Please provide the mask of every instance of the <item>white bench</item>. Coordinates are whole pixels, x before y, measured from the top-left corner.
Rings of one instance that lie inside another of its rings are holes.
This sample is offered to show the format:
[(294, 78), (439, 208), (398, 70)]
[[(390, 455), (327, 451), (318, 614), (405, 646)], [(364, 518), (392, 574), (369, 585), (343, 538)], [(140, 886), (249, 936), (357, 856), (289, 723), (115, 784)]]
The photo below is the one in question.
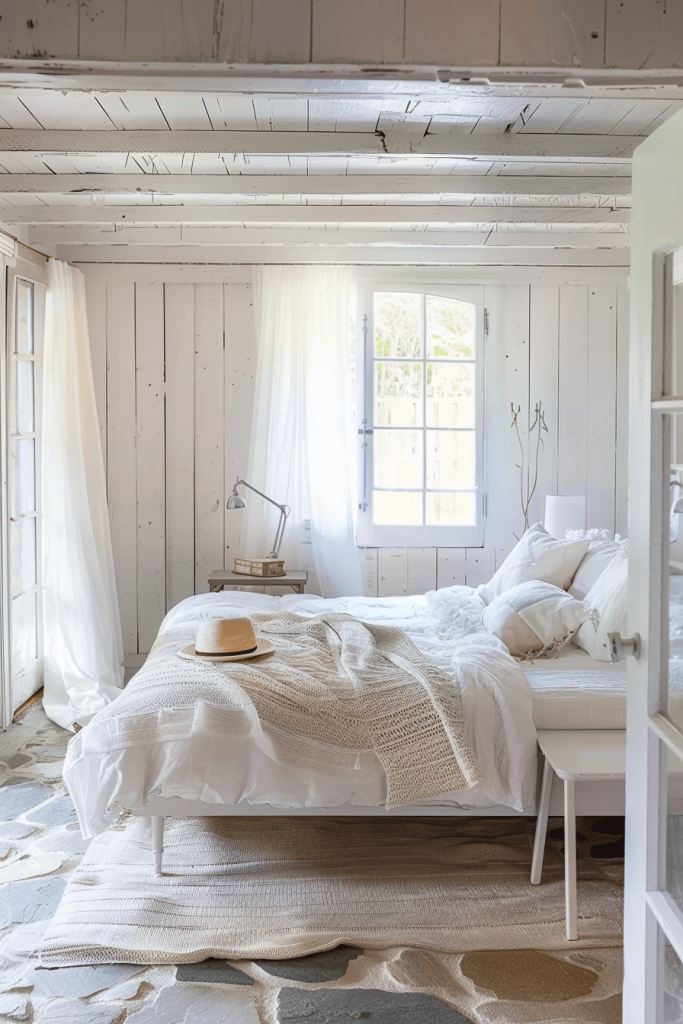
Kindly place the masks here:
[(542, 869), (553, 775), (557, 775), (564, 783), (564, 846), (565, 868), (566, 935), (568, 940), (577, 939), (576, 870), (576, 829), (575, 782), (623, 780), (625, 776), (625, 732), (618, 730), (542, 730), (537, 733), (539, 747), (544, 757), (543, 778), (535, 836), (530, 880), (532, 884), (540, 884)]

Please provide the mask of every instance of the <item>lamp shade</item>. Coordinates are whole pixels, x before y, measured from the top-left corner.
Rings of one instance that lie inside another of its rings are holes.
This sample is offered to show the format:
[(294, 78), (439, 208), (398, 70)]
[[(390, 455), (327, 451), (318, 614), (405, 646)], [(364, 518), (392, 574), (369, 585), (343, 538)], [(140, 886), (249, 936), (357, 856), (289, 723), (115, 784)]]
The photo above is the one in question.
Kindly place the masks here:
[(546, 500), (544, 525), (549, 534), (557, 539), (563, 538), (566, 530), (584, 530), (586, 523), (586, 500), (584, 496), (571, 496), (547, 495)]

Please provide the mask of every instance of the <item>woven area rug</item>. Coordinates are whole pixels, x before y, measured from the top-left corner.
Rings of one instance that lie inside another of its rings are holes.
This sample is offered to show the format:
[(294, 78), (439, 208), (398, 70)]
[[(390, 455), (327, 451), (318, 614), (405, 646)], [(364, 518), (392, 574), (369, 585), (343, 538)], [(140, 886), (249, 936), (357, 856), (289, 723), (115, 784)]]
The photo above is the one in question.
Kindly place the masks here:
[(534, 819), (496, 818), (411, 819), (407, 818), (190, 818), (166, 820), (163, 877), (154, 877), (149, 819), (127, 816), (94, 841), (73, 874), (41, 945), (41, 959), (47, 967), (118, 961), (145, 964), (174, 964), (218, 957), (232, 959), (297, 957), (345, 943), (371, 950), (407, 946), (451, 953), (493, 950), (558, 950), (621, 945), (621, 866), (587, 859), (578, 861), (578, 942), (565, 940), (563, 862), (556, 844), (548, 844), (541, 886), (529, 885)]

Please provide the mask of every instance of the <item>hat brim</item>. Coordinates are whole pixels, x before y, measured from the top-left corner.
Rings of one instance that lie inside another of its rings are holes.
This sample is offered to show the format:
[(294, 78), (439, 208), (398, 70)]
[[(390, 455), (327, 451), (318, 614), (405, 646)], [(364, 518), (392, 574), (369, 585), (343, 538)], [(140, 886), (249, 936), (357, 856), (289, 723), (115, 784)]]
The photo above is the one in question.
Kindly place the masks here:
[(197, 653), (195, 649), (195, 644), (191, 644), (182, 648), (177, 652), (177, 656), (186, 660), (197, 660), (207, 662), (228, 662), (248, 660), (267, 654), (275, 653), (275, 647), (271, 642), (258, 638), (256, 648), (253, 652), (230, 655), (226, 654), (218, 654), (214, 655)]

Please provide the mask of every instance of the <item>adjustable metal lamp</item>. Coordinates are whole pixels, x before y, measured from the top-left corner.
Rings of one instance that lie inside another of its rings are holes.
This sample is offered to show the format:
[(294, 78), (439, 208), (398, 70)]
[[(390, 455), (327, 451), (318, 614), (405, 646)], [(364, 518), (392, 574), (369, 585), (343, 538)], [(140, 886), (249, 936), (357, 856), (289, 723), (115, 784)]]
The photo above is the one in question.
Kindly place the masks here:
[(244, 480), (238, 478), (228, 499), (226, 506), (229, 510), (245, 508), (247, 504), (237, 491), (238, 486), (244, 486), (278, 508), (280, 512), (280, 516), (274, 540), (272, 549), (265, 559), (235, 559), (235, 571), (248, 575), (257, 575), (261, 576), (274, 575), (284, 575), (284, 562), (278, 559), (278, 554), (282, 541), (287, 518), (290, 512), (289, 506), (279, 503)]

